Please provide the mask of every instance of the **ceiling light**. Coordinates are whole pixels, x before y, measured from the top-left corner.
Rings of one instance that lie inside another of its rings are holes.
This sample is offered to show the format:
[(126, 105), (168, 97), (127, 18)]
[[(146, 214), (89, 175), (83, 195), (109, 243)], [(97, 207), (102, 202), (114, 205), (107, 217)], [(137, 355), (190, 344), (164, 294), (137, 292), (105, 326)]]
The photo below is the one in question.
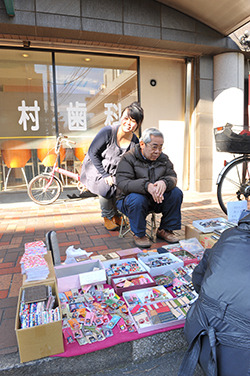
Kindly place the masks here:
[(92, 59), (88, 58), (83, 59), (87, 62), (92, 61), (90, 60)]
[(26, 58), (30, 56), (26, 53), (24, 53), (21, 55), (25, 58)]

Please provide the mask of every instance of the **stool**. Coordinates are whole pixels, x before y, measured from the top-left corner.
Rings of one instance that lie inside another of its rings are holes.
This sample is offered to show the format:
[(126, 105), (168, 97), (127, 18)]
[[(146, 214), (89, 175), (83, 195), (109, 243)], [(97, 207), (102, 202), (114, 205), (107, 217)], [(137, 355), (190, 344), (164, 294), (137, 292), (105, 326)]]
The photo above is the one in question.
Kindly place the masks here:
[[(147, 214), (147, 218), (150, 214), (150, 219), (147, 219), (146, 222), (146, 227), (149, 231), (150, 234), (149, 237), (152, 242), (155, 242), (156, 238), (155, 232), (156, 228), (156, 217), (155, 212), (151, 211)], [(130, 226), (128, 217), (123, 213), (118, 210), (119, 215), (121, 215), (121, 222), (119, 234), (119, 237), (122, 238), (129, 232), (131, 232), (131, 228)]]

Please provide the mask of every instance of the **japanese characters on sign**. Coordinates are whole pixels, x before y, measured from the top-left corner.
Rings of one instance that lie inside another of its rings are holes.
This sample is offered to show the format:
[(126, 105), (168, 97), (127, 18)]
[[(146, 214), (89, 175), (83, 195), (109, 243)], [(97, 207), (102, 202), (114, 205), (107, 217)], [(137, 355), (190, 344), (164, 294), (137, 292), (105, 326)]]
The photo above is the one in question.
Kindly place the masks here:
[[(87, 131), (87, 111), (86, 104), (77, 102), (73, 105), (71, 101), (67, 107), (68, 121), (68, 129), (71, 131)], [(28, 122), (31, 121), (32, 123), (31, 127), (31, 131), (39, 131), (39, 114), (40, 108), (37, 100), (34, 100), (34, 105), (28, 106), (24, 100), (21, 101), (21, 106), (18, 106), (18, 111), (21, 111), (20, 117), (18, 123), (23, 127), (23, 131), (27, 132), (28, 128)], [(109, 103), (104, 103), (106, 119), (104, 123), (105, 126), (110, 125), (115, 125), (119, 123), (121, 116), (121, 104)]]
[[(18, 123), (23, 126), (23, 130), (26, 131), (27, 131), (28, 128), (27, 121), (31, 119), (32, 122), (36, 124), (34, 125), (32, 125), (31, 128), (32, 131), (36, 131), (39, 130), (39, 118), (38, 113), (40, 110), (40, 106), (39, 108), (37, 100), (34, 101), (34, 106), (26, 106), (25, 100), (22, 100), (22, 105), (18, 107), (18, 111), (22, 112)], [(33, 111), (34, 113), (34, 114), (32, 113)]]

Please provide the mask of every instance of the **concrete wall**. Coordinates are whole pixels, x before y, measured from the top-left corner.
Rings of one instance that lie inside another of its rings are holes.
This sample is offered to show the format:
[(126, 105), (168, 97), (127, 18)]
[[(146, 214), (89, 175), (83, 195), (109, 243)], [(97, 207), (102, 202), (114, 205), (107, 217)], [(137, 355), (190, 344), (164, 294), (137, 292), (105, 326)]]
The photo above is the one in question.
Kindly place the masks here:
[(211, 47), (216, 50), (238, 48), (230, 38), (226, 38), (217, 32), (198, 21), (156, 1), (152, 0), (78, 0), (71, 1), (67, 0), (35, 0), (31, 1), (15, 0), (15, 16), (11, 18), (7, 15), (3, 0), (0, 4), (0, 38), (8, 38), (13, 40), (13, 36), (26, 40), (31, 40), (31, 45), (36, 45), (39, 39), (52, 38), (54, 42), (67, 42), (82, 43), (88, 41), (103, 43), (111, 43), (149, 47), (154, 47), (158, 49), (169, 48), (174, 51), (188, 51), (198, 54), (207, 50), (211, 51)]
[(195, 125), (194, 129), (195, 151), (195, 177), (194, 175), (195, 183), (195, 189), (199, 192), (210, 192), (213, 188), (213, 183), (212, 179), (213, 171), (213, 96), (213, 58), (210, 56), (204, 56), (197, 60), (196, 69), (196, 98), (194, 112), (195, 110)]
[[(143, 129), (150, 127), (154, 127), (158, 128), (163, 132), (165, 140), (164, 143), (164, 151), (170, 158), (174, 164), (178, 177), (178, 185), (182, 188), (183, 162), (184, 138), (184, 126), (185, 86), (185, 61), (182, 59), (170, 59), (142, 57), (140, 61), (141, 102), (145, 112), (145, 119), (143, 123)], [(153, 78), (156, 82), (156, 86), (152, 86), (150, 82)]]

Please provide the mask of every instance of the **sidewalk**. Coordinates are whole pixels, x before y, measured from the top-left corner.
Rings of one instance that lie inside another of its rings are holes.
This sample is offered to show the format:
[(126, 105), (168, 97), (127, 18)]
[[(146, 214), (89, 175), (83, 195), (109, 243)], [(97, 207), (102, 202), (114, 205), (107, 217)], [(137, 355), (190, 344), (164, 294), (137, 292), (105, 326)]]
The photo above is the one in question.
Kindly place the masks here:
[[(55, 230), (57, 234), (62, 260), (64, 259), (66, 249), (71, 245), (84, 249), (88, 252), (92, 252), (96, 255), (135, 247), (131, 233), (129, 233), (122, 239), (118, 237), (118, 231), (108, 232), (103, 225), (103, 221), (100, 215), (99, 202), (97, 198), (77, 199), (68, 199), (66, 195), (55, 203), (49, 206), (39, 206), (29, 200), (26, 193), (10, 194), (0, 193), (0, 295), (0, 355), (13, 356), (18, 351), (14, 328), (18, 292), (22, 282), (19, 262), (24, 250), (24, 244), (36, 240), (45, 240), (45, 234), (51, 230)], [(184, 192), (184, 202), (182, 208), (182, 228), (177, 234), (184, 238), (185, 225), (192, 224), (192, 220), (219, 217), (225, 217), (217, 202), (216, 195)], [(157, 243), (152, 244), (152, 249), (167, 244), (157, 238)], [(16, 198), (20, 202), (15, 202)]]

